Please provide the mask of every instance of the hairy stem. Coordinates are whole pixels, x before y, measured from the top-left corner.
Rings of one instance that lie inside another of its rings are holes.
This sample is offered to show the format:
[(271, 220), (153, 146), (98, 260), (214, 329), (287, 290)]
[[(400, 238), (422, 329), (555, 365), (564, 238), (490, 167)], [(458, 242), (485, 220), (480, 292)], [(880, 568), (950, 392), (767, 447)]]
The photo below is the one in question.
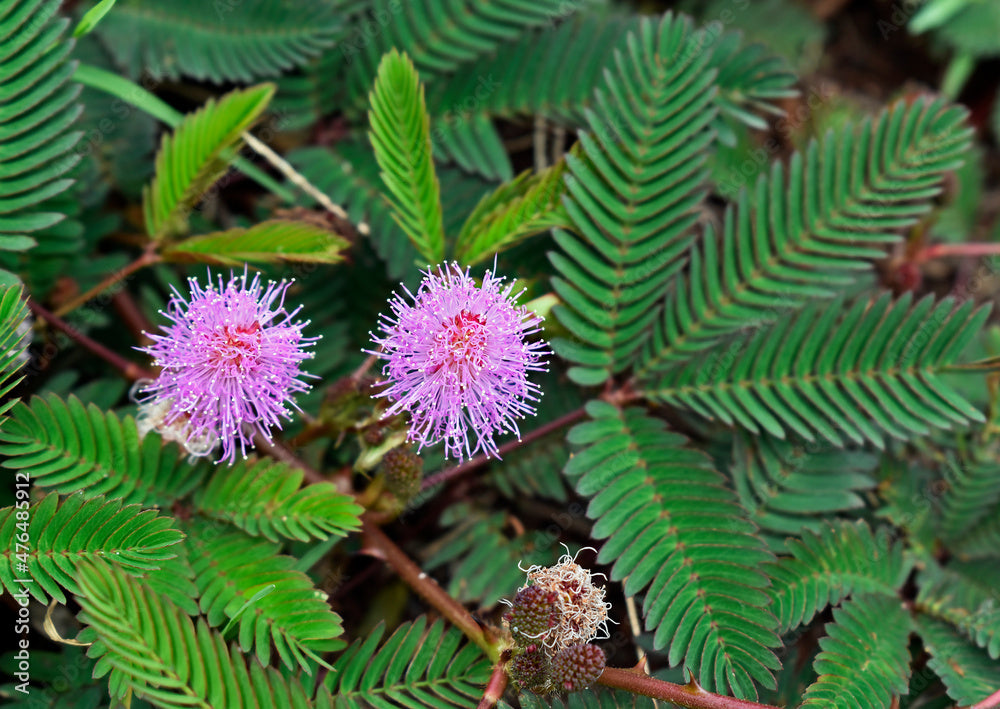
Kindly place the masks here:
[(504, 692), (508, 683), (508, 676), (505, 667), (507, 658), (502, 657), (495, 664), (493, 671), (484, 691), (483, 697), (478, 705), (477, 709), (493, 709), (497, 704)]
[(696, 684), (691, 684), (683, 686), (663, 681), (631, 670), (607, 667), (597, 682), (606, 686), (653, 698), (671, 702), (690, 709), (778, 709), (774, 706), (711, 693), (706, 691)]
[(922, 263), (933, 259), (947, 256), (974, 257), (1000, 254), (1000, 244), (989, 242), (972, 242), (970, 243), (944, 244), (934, 244), (921, 249), (912, 259), (917, 263)]
[(29, 299), (28, 306), (35, 315), (49, 323), (53, 328), (63, 333), (79, 345), (107, 362), (115, 368), (125, 377), (134, 381), (140, 379), (155, 379), (155, 374), (150, 370), (127, 360), (123, 357), (79, 331), (69, 324), (33, 300)]
[(362, 517), (362, 529), (367, 544), (375, 549), (378, 553), (409, 587), (429, 604), (436, 609), (480, 648), (494, 663), (498, 660), (500, 653), (498, 648), (487, 636), (483, 629), (465, 608), (447, 593), (434, 579), (424, 572), (391, 540), (371, 520), (367, 514)]
[[(502, 455), (522, 445), (526, 444), (576, 422), (586, 415), (585, 409), (581, 407), (562, 416), (527, 433), (518, 439), (509, 442), (499, 446), (498, 453)], [(427, 489), (435, 486), (474, 470), (488, 462), (489, 456), (480, 454), (456, 466), (441, 471), (424, 479), (421, 486), (422, 489)]]
[(1000, 706), (1000, 688), (998, 690), (986, 698), (969, 707), (969, 709), (993, 709), (996, 707)]
[(154, 251), (148, 249), (139, 257), (118, 271), (111, 274), (95, 286), (57, 309), (54, 313), (57, 317), (62, 317), (83, 305), (106, 290), (116, 285), (127, 278), (132, 274), (141, 269), (159, 262), (162, 258)]

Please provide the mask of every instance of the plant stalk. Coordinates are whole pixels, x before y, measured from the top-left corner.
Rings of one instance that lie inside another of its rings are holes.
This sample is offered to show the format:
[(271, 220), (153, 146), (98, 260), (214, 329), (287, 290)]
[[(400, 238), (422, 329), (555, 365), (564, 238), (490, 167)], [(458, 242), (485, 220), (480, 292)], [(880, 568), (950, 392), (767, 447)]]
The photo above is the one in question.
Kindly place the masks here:
[(605, 686), (657, 699), (667, 701), (691, 709), (779, 709), (773, 706), (707, 692), (695, 683), (683, 686), (663, 681), (635, 671), (617, 668), (607, 667), (597, 682)]
[(55, 316), (62, 317), (83, 305), (93, 298), (127, 278), (132, 274), (141, 269), (159, 262), (162, 258), (154, 251), (148, 250), (139, 257), (118, 271), (111, 274), (92, 288), (63, 305), (53, 312)]

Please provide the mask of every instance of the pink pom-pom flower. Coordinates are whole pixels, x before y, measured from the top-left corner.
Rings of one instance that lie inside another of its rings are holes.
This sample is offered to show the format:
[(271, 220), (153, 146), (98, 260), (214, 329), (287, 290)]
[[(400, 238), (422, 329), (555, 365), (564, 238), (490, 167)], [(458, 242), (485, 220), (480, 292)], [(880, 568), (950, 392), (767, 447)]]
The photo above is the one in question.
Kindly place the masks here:
[(257, 432), (270, 442), (272, 428), (281, 428), (280, 419), (290, 419), (295, 395), (311, 388), (301, 377), (311, 376), (300, 371), (300, 364), (314, 354), (305, 350), (319, 338), (304, 336), (302, 330), (308, 321), (292, 322), (299, 309), (287, 312), (283, 300), (291, 282), (261, 284), (259, 273), (248, 283), (247, 272), (224, 283), (222, 278), (203, 289), (194, 277), (189, 279), (190, 295), (188, 300), (175, 290), (165, 315), (172, 323), (163, 327), (163, 334), (149, 335), (155, 343), (141, 350), (151, 355), (162, 370), (158, 378), (139, 387), (139, 402), (167, 407), (160, 424), (161, 428), (184, 431), (186, 448), (194, 455), (206, 455), (221, 441), (222, 453), (219, 461), (235, 462), (237, 451), (244, 457)]
[(512, 295), (513, 286), (487, 271), (480, 286), (456, 264), (441, 264), (435, 272), (429, 269), (415, 295), (403, 286), (404, 295), (397, 293), (389, 301), (392, 314), (380, 316), (380, 335), (371, 334), (379, 350), (370, 352), (387, 361), (383, 368), (384, 388), (375, 395), (393, 402), (383, 415), (387, 417), (406, 411), (410, 414), (409, 438), (421, 447), (444, 440), (446, 458), (452, 455), (461, 460), (479, 452), (499, 457), (494, 435), (508, 431), (520, 436), (516, 421), (536, 412), (531, 402), (537, 401), (542, 392), (526, 378), (529, 371), (547, 371), (542, 357), (550, 353), (544, 341), (529, 341), (529, 337), (540, 331), (541, 318), (515, 302), (522, 292)]

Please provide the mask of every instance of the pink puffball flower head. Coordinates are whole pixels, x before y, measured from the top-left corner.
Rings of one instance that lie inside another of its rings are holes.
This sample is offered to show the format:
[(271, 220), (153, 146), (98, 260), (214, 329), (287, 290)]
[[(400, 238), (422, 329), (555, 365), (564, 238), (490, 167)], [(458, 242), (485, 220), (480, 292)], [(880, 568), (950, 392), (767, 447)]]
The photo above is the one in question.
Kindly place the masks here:
[[(403, 286), (406, 298), (397, 292), (390, 300), (391, 314), (380, 316), (381, 336), (372, 335), (373, 342), (382, 349), (370, 352), (387, 361), (383, 368), (384, 388), (374, 396), (387, 398), (392, 403), (382, 416), (386, 417), (406, 411), (410, 414), (409, 439), (418, 443), (418, 449), (445, 440), (445, 458), (453, 455), (460, 461), (479, 452), (500, 457), (493, 435), (507, 431), (520, 435), (516, 420), (536, 412), (532, 403), (542, 395), (538, 387), (527, 380), (528, 371), (548, 371), (542, 358), (550, 353), (544, 341), (528, 342), (528, 337), (540, 331), (541, 318), (515, 302), (524, 290), (512, 296), (513, 284), (502, 288), (503, 280), (487, 270), (480, 287), (458, 264), (441, 264), (434, 273), (429, 268), (415, 295)], [(474, 447), (470, 442), (470, 429), (476, 440)]]
[(191, 455), (205, 455), (216, 446), (206, 446), (204, 441), (221, 441), (222, 453), (219, 461), (235, 462), (237, 449), (244, 458), (255, 434), (271, 442), (271, 428), (281, 428), (280, 418), (290, 419), (294, 394), (307, 391), (311, 387), (300, 378), (309, 375), (300, 371), (301, 362), (314, 356), (303, 348), (313, 345), (318, 338), (303, 337), (302, 329), (309, 321), (292, 322), (299, 309), (287, 312), (283, 300), (291, 282), (261, 284), (259, 273), (249, 283), (246, 271), (240, 276), (232, 276), (225, 285), (220, 275), (218, 283), (202, 288), (194, 278), (189, 278), (190, 297), (187, 301), (175, 289), (165, 316), (173, 322), (163, 327), (163, 334), (150, 336), (155, 343), (141, 350), (151, 355), (162, 370), (157, 379), (140, 387), (139, 402), (155, 402), (168, 407), (162, 421), (163, 428), (184, 430)]

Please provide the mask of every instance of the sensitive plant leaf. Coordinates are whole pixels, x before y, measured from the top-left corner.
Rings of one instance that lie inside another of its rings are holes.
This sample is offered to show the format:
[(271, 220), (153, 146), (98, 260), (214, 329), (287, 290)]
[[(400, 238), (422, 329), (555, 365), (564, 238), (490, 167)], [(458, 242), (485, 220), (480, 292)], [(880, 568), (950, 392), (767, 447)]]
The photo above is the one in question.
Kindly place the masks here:
[(841, 709), (866, 709), (873, 706), (890, 706), (892, 701), (907, 692), (910, 672), (910, 654), (907, 641), (913, 626), (910, 615), (900, 599), (887, 596), (856, 595), (833, 612), (833, 622), (825, 626), (826, 636), (819, 640), (821, 651), (814, 661), (814, 668), (818, 675), (817, 681), (809, 686), (802, 707), (817, 707)]
[(217, 466), (207, 483), (195, 492), (193, 503), (203, 515), (232, 523), (249, 534), (277, 541), (280, 537), (305, 541), (345, 535), (360, 528), (359, 516), (363, 510), (352, 497), (338, 492), (332, 483), (321, 482), (302, 487), (304, 474), (301, 469), (272, 461), (251, 458), (230, 466)]
[(973, 338), (989, 315), (989, 306), (976, 309), (971, 299), (956, 307), (951, 298), (936, 302), (930, 294), (913, 305), (910, 291), (896, 301), (887, 293), (872, 301), (861, 297), (845, 310), (838, 300), (830, 305), (816, 302), (795, 315), (759, 329), (738, 347), (738, 355), (728, 364), (703, 355), (665, 373), (654, 387), (638, 387), (643, 395), (657, 401), (687, 407), (704, 416), (757, 433), (764, 432), (783, 439), (790, 431), (810, 441), (824, 439), (835, 446), (845, 446), (845, 439), (860, 444), (871, 442), (883, 449), (886, 436), (903, 440), (927, 434), (934, 428), (952, 428), (984, 419), (983, 414), (962, 397), (944, 376), (963, 348)]
[(528, 237), (557, 227), (571, 228), (572, 224), (562, 204), (562, 199), (565, 189), (563, 178), (566, 171), (566, 162), (560, 162), (536, 174), (525, 172), (512, 181), (505, 183), (482, 199), (469, 216), (456, 239), (455, 257), (461, 264), (470, 265), (489, 258)]
[(276, 219), (262, 222), (248, 228), (235, 228), (220, 232), (192, 237), (168, 246), (162, 253), (167, 260), (183, 262), (197, 262), (236, 267), (248, 262), (257, 263), (319, 263), (332, 264), (343, 260), (342, 252), (351, 246), (348, 241), (325, 226), (308, 222)]
[(560, 250), (549, 255), (557, 274), (551, 284), (564, 303), (553, 310), (557, 319), (576, 339), (552, 341), (556, 352), (574, 364), (568, 375), (581, 385), (598, 385), (630, 364), (648, 336), (658, 316), (671, 277), (683, 263), (704, 194), (706, 156), (715, 136), (709, 127), (715, 115), (713, 73), (707, 64), (708, 52), (699, 51), (703, 34), (693, 31), (689, 20), (667, 14), (660, 22), (644, 19), (629, 38), (627, 51), (615, 54), (615, 64), (595, 93), (595, 108), (586, 112), (588, 129), (580, 133), (580, 154), (567, 154), (566, 199), (563, 203), (578, 236), (559, 230), (554, 234)]
[(156, 173), (152, 183), (143, 192), (143, 205), (147, 234), (157, 240), (166, 241), (187, 232), (190, 210), (205, 197), (211, 186), (224, 174), (235, 157), (243, 134), (260, 116), (266, 108), (275, 90), (273, 84), (263, 84), (249, 89), (232, 91), (219, 99), (210, 99), (202, 108), (186, 116), (173, 133), (164, 136), (156, 160)]
[(960, 706), (970, 706), (984, 700), (997, 691), (997, 679), (1000, 675), (1000, 661), (991, 660), (984, 650), (976, 647), (946, 623), (924, 615), (918, 615), (915, 620), (916, 629), (930, 657), (927, 664), (942, 681), (947, 689), (948, 696)]
[(111, 670), (110, 687), (112, 696), (123, 698), (132, 695), (163, 707), (199, 707), (217, 709), (242, 709), (248, 706), (305, 708), (311, 706), (310, 695), (298, 679), (286, 677), (276, 670), (244, 657), (237, 647), (227, 645), (221, 634), (210, 629), (203, 619), (194, 620), (172, 602), (108, 562), (100, 559), (78, 565), (80, 618), (95, 641), (88, 650), (88, 656), (99, 658), (96, 672), (100, 677)]
[(394, 49), (383, 58), (370, 97), (371, 108), (368, 113), (370, 125), (369, 135), (392, 208), (395, 219), (428, 264), (440, 263), (444, 258), (445, 251), (440, 188), (433, 164), (429, 117), (427, 113), (423, 87), (411, 60)]
[(27, 336), (29, 329), (26, 323), (28, 310), (23, 299), (23, 289), (19, 286), (0, 289), (0, 426), (4, 425), (3, 417), (17, 401), (14, 397), (4, 402), (4, 398), (22, 381), (23, 377), (17, 377), (18, 372), (28, 361), (24, 353), (28, 343)]
[(157, 510), (144, 510), (138, 505), (123, 505), (121, 500), (98, 497), (88, 498), (79, 492), (60, 500), (58, 495), (50, 494), (34, 505), (3, 508), (0, 512), (0, 530), (7, 541), (0, 559), (0, 580), (9, 593), (22, 593), (26, 590), (32, 597), (45, 605), (51, 599), (66, 604), (64, 589), (75, 594), (81, 592), (75, 566), (82, 561), (111, 558), (130, 574), (137, 575), (160, 568), (161, 563), (177, 555), (171, 548), (185, 537), (175, 526), (173, 519), (159, 515)]
[(644, 594), (645, 628), (654, 632), (654, 647), (666, 649), (669, 664), (686, 667), (704, 687), (721, 692), (728, 686), (737, 697), (756, 697), (756, 683), (774, 687), (773, 671), (780, 666), (772, 648), (778, 646), (777, 620), (768, 607), (770, 598), (763, 566), (774, 558), (755, 534), (756, 529), (704, 454), (689, 447), (684, 437), (667, 431), (664, 421), (647, 416), (641, 409), (621, 409), (605, 402), (590, 402), (586, 408), (591, 420), (573, 427), (567, 439), (584, 447), (567, 462), (564, 472), (574, 483), (579, 495), (591, 498), (586, 515), (595, 520), (592, 537), (605, 540), (597, 561), (612, 564), (610, 579), (623, 581), (626, 595)]
[(134, 419), (102, 411), (93, 404), (85, 405), (74, 395), (64, 401), (51, 393), (44, 397), (35, 397), (29, 402), (16, 403), (0, 430), (0, 455), (4, 456), (3, 467), (28, 475), (33, 485), (61, 494), (83, 491), (87, 497), (103, 495), (122, 499), (126, 502), (168, 508), (197, 485), (205, 471), (205, 465), (190, 463), (175, 443), (165, 444), (159, 434), (150, 431), (141, 439)]

